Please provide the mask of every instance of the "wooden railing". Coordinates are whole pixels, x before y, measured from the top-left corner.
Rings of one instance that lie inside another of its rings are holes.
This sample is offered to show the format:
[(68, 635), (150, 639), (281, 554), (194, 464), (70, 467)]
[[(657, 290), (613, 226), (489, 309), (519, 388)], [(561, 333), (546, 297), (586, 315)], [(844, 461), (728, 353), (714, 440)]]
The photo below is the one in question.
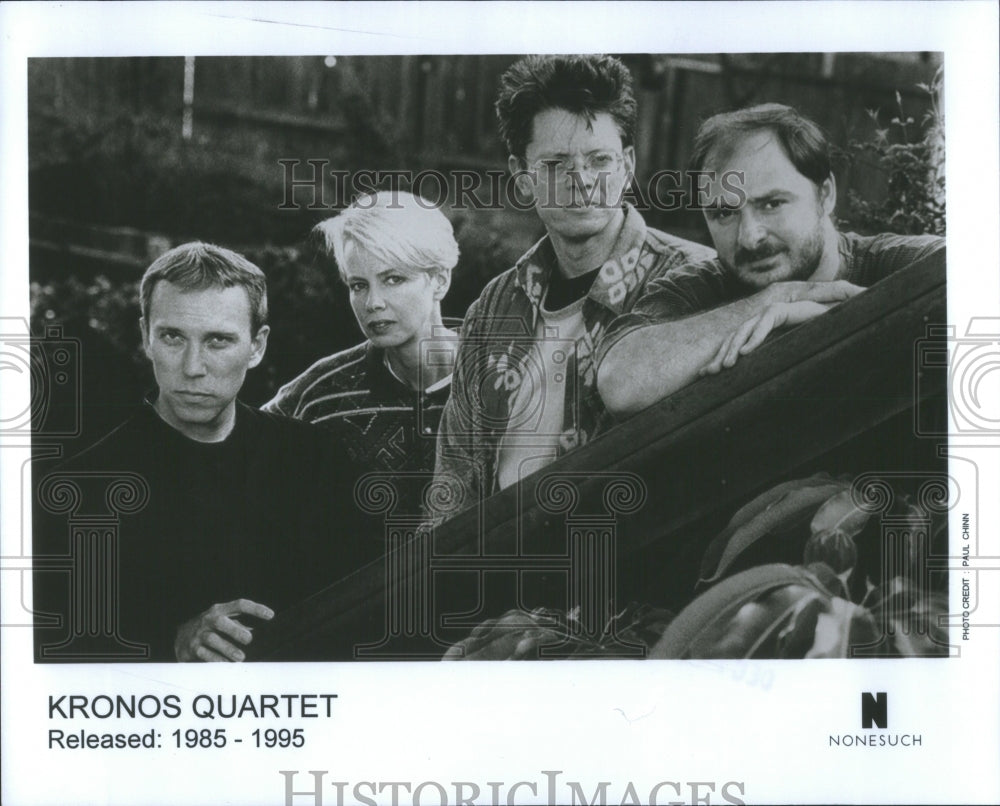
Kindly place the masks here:
[[(914, 414), (927, 404), (944, 409), (946, 371), (917, 366), (918, 347), (931, 334), (940, 340), (947, 313), (945, 258), (943, 252), (894, 275), (831, 311), (775, 338), (722, 374), (703, 379), (654, 405), (511, 488), (482, 501), (421, 536), (414, 522), (389, 514), (386, 524), (390, 551), (384, 559), (357, 570), (257, 630), (252, 657), (260, 660), (440, 657), (446, 644), (459, 639), (478, 621), (518, 606), (583, 607), (582, 630), (596, 630), (614, 606), (636, 598), (679, 607), (690, 599), (701, 553), (716, 528), (752, 495), (792, 475), (816, 470), (943, 469), (937, 442), (916, 433)], [(462, 578), (474, 589), (460, 593)]]

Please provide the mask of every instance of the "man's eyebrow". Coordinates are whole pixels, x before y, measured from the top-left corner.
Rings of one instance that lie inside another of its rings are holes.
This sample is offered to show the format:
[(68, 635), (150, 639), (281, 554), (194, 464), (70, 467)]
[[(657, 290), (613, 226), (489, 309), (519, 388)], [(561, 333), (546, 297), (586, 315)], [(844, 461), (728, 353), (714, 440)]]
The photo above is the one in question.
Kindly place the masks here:
[(707, 203), (700, 206), (701, 210), (709, 212), (723, 210), (735, 210), (744, 206), (745, 202), (741, 200), (734, 203), (727, 202), (725, 193), (722, 193), (717, 196)]
[(747, 196), (746, 201), (749, 203), (756, 203), (781, 197), (786, 198), (793, 195), (790, 191), (782, 189), (775, 188), (753, 196)]
[(208, 339), (215, 338), (221, 338), (234, 339), (239, 337), (239, 333), (236, 331), (215, 330), (217, 331), (207, 331), (204, 337)]

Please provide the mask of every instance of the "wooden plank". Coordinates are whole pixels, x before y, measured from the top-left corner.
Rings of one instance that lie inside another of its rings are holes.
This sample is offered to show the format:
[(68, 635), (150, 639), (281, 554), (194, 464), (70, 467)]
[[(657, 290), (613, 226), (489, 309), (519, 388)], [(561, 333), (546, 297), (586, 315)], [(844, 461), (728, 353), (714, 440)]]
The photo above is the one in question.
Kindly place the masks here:
[(284, 130), (293, 130), (314, 132), (326, 134), (341, 135), (345, 132), (344, 122), (333, 120), (325, 120), (300, 114), (253, 109), (240, 105), (213, 101), (209, 102), (199, 101), (197, 96), (193, 106), (197, 120), (234, 121), (242, 123), (253, 123)]

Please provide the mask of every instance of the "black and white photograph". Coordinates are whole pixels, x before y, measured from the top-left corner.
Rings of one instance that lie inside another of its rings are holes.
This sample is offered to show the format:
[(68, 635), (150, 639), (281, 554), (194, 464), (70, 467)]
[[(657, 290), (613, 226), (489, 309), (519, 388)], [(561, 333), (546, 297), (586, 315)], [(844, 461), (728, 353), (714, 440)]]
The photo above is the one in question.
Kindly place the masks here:
[(32, 34), (3, 63), (3, 477), (4, 803), (524, 803), (993, 802), (1000, 797), (996, 495), (1000, 397), (997, 166), (997, 8), (946, 3), (432, 4), (82, 4), (57, 36), (54, 5), (2, 16), (4, 31)]

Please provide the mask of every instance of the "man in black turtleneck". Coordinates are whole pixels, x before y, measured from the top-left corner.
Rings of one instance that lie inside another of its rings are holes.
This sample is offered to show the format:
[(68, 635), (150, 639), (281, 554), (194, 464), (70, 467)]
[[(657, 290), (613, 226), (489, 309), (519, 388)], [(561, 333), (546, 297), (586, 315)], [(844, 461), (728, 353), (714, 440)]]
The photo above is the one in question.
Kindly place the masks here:
[[(129, 473), (148, 489), (148, 500), (137, 512), (120, 516), (116, 556), (118, 567), (117, 625), (120, 638), (131, 646), (148, 646), (148, 660), (243, 661), (255, 620), (263, 620), (358, 567), (366, 550), (351, 529), (353, 479), (332, 442), (316, 427), (254, 410), (236, 400), (248, 369), (260, 364), (268, 338), (266, 286), (263, 272), (240, 255), (216, 246), (192, 242), (168, 251), (150, 266), (141, 282), (143, 348), (153, 364), (158, 390), (121, 426), (58, 470), (59, 476), (77, 479), (77, 485)], [(36, 576), (36, 607), (79, 622), (79, 592), (53, 596), (57, 583), (40, 572)], [(58, 530), (36, 531), (36, 552), (60, 553)], [(39, 655), (46, 657), (43, 641), (53, 644), (52, 633), (38, 630)]]

